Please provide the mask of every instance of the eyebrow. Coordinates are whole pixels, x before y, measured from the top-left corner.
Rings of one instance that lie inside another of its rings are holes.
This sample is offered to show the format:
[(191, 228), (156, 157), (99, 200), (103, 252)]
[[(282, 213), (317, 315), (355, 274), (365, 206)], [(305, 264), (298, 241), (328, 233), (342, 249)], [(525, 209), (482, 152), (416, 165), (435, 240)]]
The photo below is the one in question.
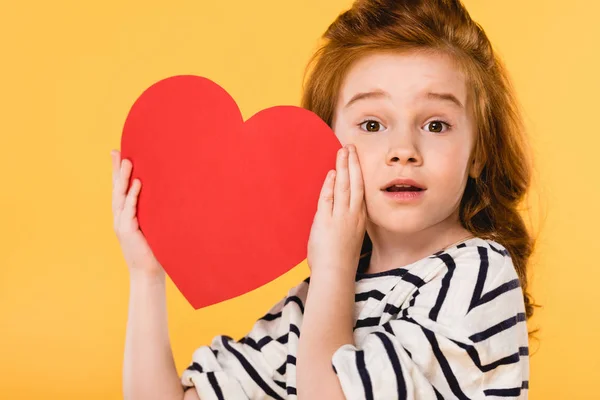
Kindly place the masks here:
[[(368, 99), (373, 98), (390, 98), (390, 94), (382, 90), (374, 90), (367, 92), (361, 92), (354, 95), (347, 103), (343, 108), (347, 108), (354, 103), (360, 100)], [(460, 108), (464, 108), (463, 104), (452, 94), (448, 93), (428, 92), (423, 97), (430, 99), (439, 100), (448, 102), (452, 103)]]
[(463, 104), (452, 94), (450, 93), (446, 93), (428, 92), (426, 95), (427, 98), (445, 101), (449, 101), (453, 103), (460, 108), (464, 108)]

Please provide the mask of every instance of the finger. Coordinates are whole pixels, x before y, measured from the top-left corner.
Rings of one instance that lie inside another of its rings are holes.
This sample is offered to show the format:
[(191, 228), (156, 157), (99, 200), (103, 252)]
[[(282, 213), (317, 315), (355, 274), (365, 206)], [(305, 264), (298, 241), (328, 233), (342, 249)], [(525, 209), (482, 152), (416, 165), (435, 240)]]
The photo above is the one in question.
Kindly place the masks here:
[(338, 212), (343, 213), (347, 212), (350, 200), (350, 183), (348, 169), (348, 150), (344, 146), (338, 153), (338, 157), (336, 163), (336, 168), (337, 172), (335, 181), (334, 196), (335, 200), (334, 205), (334, 213)]
[(114, 188), (114, 186), (118, 176), (120, 164), (120, 152), (116, 150), (112, 150), (111, 152), (112, 170), (112, 183)]
[(126, 195), (131, 185), (130, 179), (133, 166), (130, 160), (126, 159), (121, 160), (120, 180), (120, 184), (121, 184), (120, 188), (123, 195)]
[(138, 198), (141, 188), (141, 183), (139, 179), (134, 179), (132, 183), (128, 193), (126, 197), (125, 204), (123, 210), (122, 217), (124, 221), (128, 221), (133, 219), (136, 217), (137, 209)]
[(358, 211), (364, 201), (364, 182), (357, 152), (355, 145), (350, 145), (349, 162), (349, 173), (351, 190), (350, 188), (350, 210), (354, 211)]
[(116, 213), (120, 212), (123, 209), (127, 193), (127, 189), (129, 185), (129, 177), (131, 170), (131, 162), (126, 159), (121, 161), (119, 170), (117, 174), (117, 178), (113, 190), (113, 211)]
[(326, 177), (320, 193), (317, 210), (319, 212), (323, 212), (330, 216), (333, 209), (334, 195), (334, 185), (336, 174), (336, 170), (330, 170)]

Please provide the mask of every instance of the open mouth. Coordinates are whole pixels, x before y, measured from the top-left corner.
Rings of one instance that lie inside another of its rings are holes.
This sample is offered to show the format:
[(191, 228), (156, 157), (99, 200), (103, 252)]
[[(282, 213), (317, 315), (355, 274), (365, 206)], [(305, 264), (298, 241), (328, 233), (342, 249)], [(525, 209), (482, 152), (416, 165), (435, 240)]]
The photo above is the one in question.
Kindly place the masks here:
[(424, 189), (413, 186), (407, 185), (393, 185), (385, 189), (385, 191), (390, 192), (410, 192), (423, 191)]

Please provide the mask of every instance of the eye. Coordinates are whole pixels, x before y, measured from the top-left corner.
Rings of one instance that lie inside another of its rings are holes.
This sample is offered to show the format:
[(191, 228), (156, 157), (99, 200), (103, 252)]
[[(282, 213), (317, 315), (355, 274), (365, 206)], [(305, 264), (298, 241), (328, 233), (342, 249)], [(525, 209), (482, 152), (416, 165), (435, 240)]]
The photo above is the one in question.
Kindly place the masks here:
[(443, 125), (446, 125), (448, 130), (452, 126), (446, 122), (438, 120), (434, 120), (425, 125), (428, 125), (433, 129), (428, 131), (435, 133), (441, 133), (443, 128)]
[(383, 130), (384, 126), (379, 122), (375, 120), (366, 120), (359, 124), (359, 125), (362, 129), (367, 131), (370, 132), (378, 132), (381, 130)]

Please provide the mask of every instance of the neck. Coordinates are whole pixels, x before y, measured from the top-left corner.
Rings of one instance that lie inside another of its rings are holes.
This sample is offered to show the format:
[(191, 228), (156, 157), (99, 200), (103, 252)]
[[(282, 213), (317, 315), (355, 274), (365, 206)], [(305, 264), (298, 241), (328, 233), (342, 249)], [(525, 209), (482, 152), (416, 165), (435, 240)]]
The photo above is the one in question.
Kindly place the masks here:
[(393, 232), (374, 225), (370, 221), (366, 229), (373, 244), (373, 248), (367, 273), (377, 273), (405, 266), (424, 258), (456, 242), (471, 236), (471, 233), (461, 226), (457, 216), (453, 215), (446, 220), (417, 232)]

